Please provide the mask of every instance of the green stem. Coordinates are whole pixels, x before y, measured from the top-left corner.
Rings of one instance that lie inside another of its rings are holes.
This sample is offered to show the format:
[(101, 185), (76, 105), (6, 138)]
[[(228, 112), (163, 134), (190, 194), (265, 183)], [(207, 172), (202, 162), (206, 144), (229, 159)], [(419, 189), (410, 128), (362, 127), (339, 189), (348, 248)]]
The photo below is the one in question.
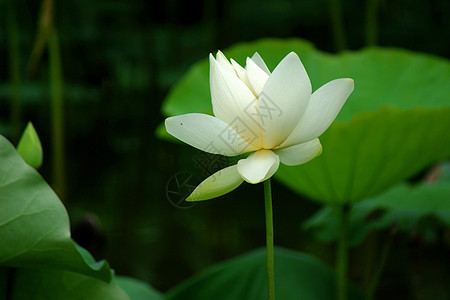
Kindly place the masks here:
[(60, 54), (59, 42), (56, 30), (52, 29), (49, 35), (48, 43), (49, 49), (50, 78), (51, 100), (52, 137), (53, 167), (54, 186), (55, 190), (63, 201), (65, 200), (66, 189), (65, 168), (64, 134), (64, 128), (63, 89), (62, 68)]
[(375, 45), (377, 42), (377, 24), (378, 4), (378, 0), (367, 0), (366, 17), (366, 45), (371, 46)]
[(13, 0), (9, 0), (7, 3), (7, 35), (9, 63), (9, 72), (11, 88), (10, 99), (11, 97), (11, 112), (12, 134), (13, 140), (15, 143), (19, 140), (21, 133), (21, 114), (20, 91), (20, 53), (19, 36), (17, 22), (15, 5)]
[(48, 37), (51, 32), (53, 20), (53, 0), (43, 0), (41, 6), (38, 24), (38, 29), (32, 51), (28, 61), (25, 73), (28, 78), (31, 77), (35, 74), (47, 44)]
[(392, 231), (389, 236), (388, 239), (383, 246), (380, 259), (377, 265), (375, 272), (369, 285), (369, 287), (367, 295), (367, 300), (371, 300), (374, 298), (374, 294), (377, 287), (383, 270), (394, 238), (395, 232), (396, 231)]
[(343, 205), (339, 207), (340, 211), (339, 218), (340, 222), (339, 231), (340, 232), (339, 239), (339, 243), (337, 249), (336, 276), (337, 300), (346, 300), (348, 297), (348, 288), (347, 284), (348, 280), (347, 278), (348, 270), (348, 228), (350, 209), (349, 205)]
[(274, 270), (274, 244), (273, 221), (272, 196), (271, 191), (271, 187), (270, 178), (264, 181), (265, 208), (266, 220), (266, 237), (267, 259), (267, 268), (268, 290), (268, 300), (275, 300)]
[(343, 50), (347, 48), (346, 38), (342, 10), (342, 5), (340, 0), (329, 0), (331, 19), (332, 32), (333, 34), (335, 45), (336, 50), (339, 51)]

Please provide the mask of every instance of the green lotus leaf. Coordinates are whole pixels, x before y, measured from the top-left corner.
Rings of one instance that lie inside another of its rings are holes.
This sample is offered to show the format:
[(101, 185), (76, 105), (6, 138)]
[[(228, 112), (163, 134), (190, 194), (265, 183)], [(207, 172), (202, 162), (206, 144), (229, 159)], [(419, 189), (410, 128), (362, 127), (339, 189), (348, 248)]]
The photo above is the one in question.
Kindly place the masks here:
[(36, 170), (24, 162), (11, 143), (4, 137), (0, 135), (0, 239), (1, 243), (0, 252), (0, 266), (8, 267), (57, 269), (71, 271), (94, 277), (109, 282), (112, 277), (112, 273), (106, 262), (96, 262), (86, 251), (82, 250), (71, 240), (68, 215), (62, 203)]
[(116, 276), (114, 280), (123, 290), (127, 293), (131, 300), (161, 300), (165, 299), (163, 295), (159, 292), (146, 283), (136, 279), (128, 277), (120, 276)]
[(450, 107), (434, 110), (418, 109), (405, 111), (393, 108), (386, 108), (375, 112), (358, 115), (351, 122), (341, 123), (335, 123), (320, 139), (323, 146), (323, 151), (322, 155), (303, 165), (291, 167), (281, 165), (275, 177), (293, 190), (323, 202), (330, 203), (342, 203), (355, 202), (373, 196), (406, 179), (432, 164), (448, 158), (450, 154), (450, 137), (448, 133), (450, 126)]
[(50, 299), (73, 300), (132, 300), (118, 284), (114, 282), (108, 283), (98, 279), (78, 273), (67, 271), (51, 269), (17, 268), (12, 273), (10, 269), (0, 267), (0, 278), (2, 283), (8, 281), (8, 275), (13, 277), (9, 281), (11, 283), (8, 287), (0, 288), (0, 295), (8, 295), (10, 300), (46, 300)]
[[(245, 58), (257, 52), (262, 56), (270, 70), (274, 69), (284, 56), (293, 51), (297, 53), (302, 61), (308, 73), (314, 90), (327, 82), (337, 78), (349, 77), (355, 79), (355, 89), (340, 113), (337, 119), (341, 121), (347, 121), (360, 112), (375, 111), (384, 106), (392, 106), (407, 109), (419, 107), (428, 108), (438, 108), (450, 105), (448, 97), (450, 90), (450, 65), (447, 60), (433, 56), (399, 49), (371, 48), (334, 54), (325, 53), (315, 49), (311, 43), (298, 39), (263, 39), (258, 41), (237, 44), (223, 51), (228, 58), (232, 58), (244, 66)], [(162, 108), (164, 115), (169, 116), (195, 112), (206, 113), (212, 113), (211, 98), (209, 88), (209, 62), (206, 55), (204, 59), (193, 65), (171, 90), (164, 102)]]

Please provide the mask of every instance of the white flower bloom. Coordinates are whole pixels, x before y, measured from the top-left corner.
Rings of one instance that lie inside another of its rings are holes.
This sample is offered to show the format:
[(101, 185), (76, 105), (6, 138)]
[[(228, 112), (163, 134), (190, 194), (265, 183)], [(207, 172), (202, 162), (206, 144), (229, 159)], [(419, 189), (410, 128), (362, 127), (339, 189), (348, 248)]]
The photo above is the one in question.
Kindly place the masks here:
[(215, 58), (210, 54), (210, 84), (213, 110), (215, 117), (209, 115), (194, 113), (167, 118), (165, 122), (167, 132), (186, 143), (201, 150), (211, 153), (233, 156), (249, 152), (255, 152), (246, 158), (239, 160), (237, 164), (220, 170), (203, 181), (186, 200), (195, 201), (211, 199), (227, 193), (235, 189), (244, 181), (255, 184), (270, 178), (277, 170), (280, 162), (290, 166), (302, 164), (321, 154), (322, 148), (318, 138), (334, 120), (354, 87), (353, 80), (347, 78), (334, 80), (322, 86), (312, 94), (310, 80), (298, 56), (293, 52), (289, 53), (271, 73), (258, 53), (247, 59), (245, 69), (234, 61), (229, 62), (220, 50)]

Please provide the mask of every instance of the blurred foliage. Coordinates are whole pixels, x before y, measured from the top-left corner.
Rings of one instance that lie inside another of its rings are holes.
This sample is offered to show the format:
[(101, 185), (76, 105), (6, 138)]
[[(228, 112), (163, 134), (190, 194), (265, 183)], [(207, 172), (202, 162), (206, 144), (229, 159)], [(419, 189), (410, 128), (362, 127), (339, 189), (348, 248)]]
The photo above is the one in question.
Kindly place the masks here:
[[(447, 197), (450, 193), (450, 169), (448, 164), (437, 167), (434, 171), (440, 177), (436, 181), (419, 183), (415, 185), (400, 184), (376, 197), (359, 202), (352, 207), (350, 214), (350, 245), (360, 245), (372, 231), (385, 229), (403, 232), (414, 235), (421, 231), (426, 238), (432, 238), (436, 222), (446, 226), (450, 226), (450, 202)], [(336, 241), (338, 237), (338, 214), (333, 207), (329, 206), (322, 209), (304, 223), (304, 228), (314, 230), (314, 235), (320, 240), (327, 242)]]
[[(213, 52), (239, 42), (267, 37), (298, 37), (308, 40), (322, 51), (335, 52), (330, 26), (328, 1), (174, 1), (149, 1), (135, 0), (96, 1), (78, 0), (74, 1), (55, 1), (54, 24), (59, 33), (64, 87), (68, 191), (65, 204), (72, 221), (72, 236), (98, 259), (106, 258), (118, 273), (139, 278), (163, 291), (213, 263), (263, 245), (264, 231), (262, 188), (247, 185), (220, 199), (182, 209), (173, 206), (167, 197), (168, 183), (182, 171), (191, 173), (199, 180), (209, 172), (197, 161), (205, 159), (202, 153), (184, 146), (160, 141), (154, 137), (154, 130), (164, 118), (160, 113), (161, 104), (169, 89), (193, 63)], [(396, 0), (380, 2), (378, 8), (378, 45), (404, 48), (449, 58), (450, 44), (444, 37), (450, 34), (449, 1), (416, 1), (412, 4)], [(438, 236), (435, 243), (423, 243), (420, 234), (412, 240), (406, 237), (397, 239), (378, 295), (383, 299), (424, 295), (424, 299), (442, 299), (446, 293), (430, 291), (428, 280), (435, 279), (434, 286), (442, 279), (440, 267), (450, 265), (442, 254), (450, 247), (445, 228), (439, 227), (435, 232)], [(25, 76), (36, 34), (41, 1), (14, 0), (19, 48), (21, 120), (20, 131), (30, 120), (35, 125), (44, 149), (44, 162), (52, 158), (50, 129), (48, 52), (44, 52), (33, 77)], [(327, 262), (332, 261), (331, 248), (315, 242), (312, 236), (298, 228), (301, 223), (318, 209), (318, 205), (307, 201), (284, 186), (273, 183), (276, 245), (313, 252)], [(351, 49), (359, 49), (365, 45), (365, 1), (345, 0), (343, 6), (347, 43)], [(12, 62), (0, 59), (0, 133), (12, 138), (14, 134), (10, 111), (11, 81), (9, 72)], [(6, 0), (0, 0), (0, 57), (8, 57), (10, 38), (6, 18)], [(361, 284), (363, 273), (357, 266), (365, 265), (366, 247), (375, 240), (371, 236), (353, 254), (352, 280)], [(44, 164), (40, 171), (43, 177), (51, 180), (51, 164)], [(423, 103), (437, 91), (429, 90)]]

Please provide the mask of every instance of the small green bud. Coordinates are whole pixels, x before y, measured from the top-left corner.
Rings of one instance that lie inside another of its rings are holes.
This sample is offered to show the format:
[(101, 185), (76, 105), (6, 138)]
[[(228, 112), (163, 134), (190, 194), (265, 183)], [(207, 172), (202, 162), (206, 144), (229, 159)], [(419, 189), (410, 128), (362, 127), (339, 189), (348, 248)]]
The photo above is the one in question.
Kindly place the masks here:
[(41, 143), (37, 133), (34, 127), (30, 121), (26, 127), (19, 141), (17, 148), (18, 153), (19, 153), (26, 163), (36, 169), (38, 169), (42, 165), (43, 157), (43, 153)]

